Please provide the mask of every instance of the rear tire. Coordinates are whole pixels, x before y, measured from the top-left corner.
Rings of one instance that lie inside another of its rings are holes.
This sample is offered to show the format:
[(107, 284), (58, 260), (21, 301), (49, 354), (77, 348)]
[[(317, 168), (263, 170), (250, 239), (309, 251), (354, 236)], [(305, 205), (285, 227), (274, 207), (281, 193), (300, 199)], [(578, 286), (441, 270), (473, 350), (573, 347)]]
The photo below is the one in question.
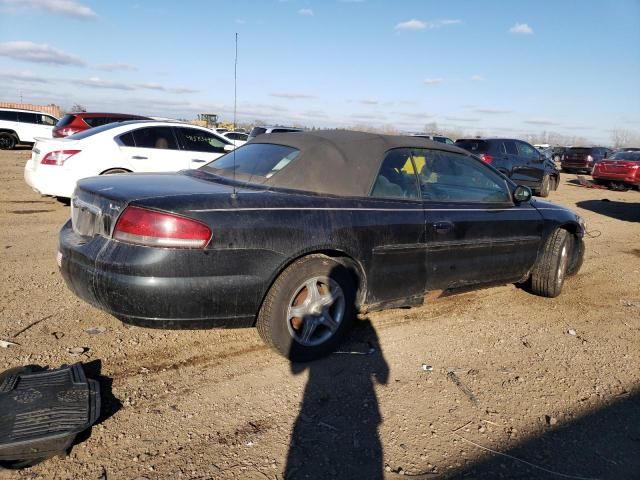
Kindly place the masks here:
[(122, 168), (113, 168), (115, 169), (110, 169), (105, 171), (100, 174), (102, 175), (118, 174), (127, 173), (131, 173), (130, 171)]
[(9, 133), (0, 133), (0, 150), (10, 150), (14, 148), (17, 142), (17, 140), (15, 136)]
[(535, 265), (531, 274), (531, 289), (534, 294), (541, 296), (552, 298), (557, 297), (561, 292), (572, 255), (573, 242), (573, 238), (569, 232), (563, 229), (557, 229), (548, 238), (540, 257)]
[(352, 273), (343, 265), (331, 258), (323, 255), (310, 255), (294, 262), (279, 275), (267, 293), (257, 319), (258, 332), (265, 343), (282, 355), (293, 361), (309, 361), (328, 354), (339, 344), (356, 314), (355, 303), (356, 287)]
[(542, 181), (541, 186), (539, 192), (539, 196), (542, 197), (548, 197), (550, 190), (550, 184), (551, 180), (549, 175), (544, 175)]

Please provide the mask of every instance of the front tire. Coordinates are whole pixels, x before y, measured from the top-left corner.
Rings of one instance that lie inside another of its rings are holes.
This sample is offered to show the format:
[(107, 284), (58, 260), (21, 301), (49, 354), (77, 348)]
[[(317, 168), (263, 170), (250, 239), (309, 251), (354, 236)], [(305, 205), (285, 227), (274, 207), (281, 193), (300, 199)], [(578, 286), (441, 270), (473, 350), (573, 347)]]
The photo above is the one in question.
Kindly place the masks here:
[(293, 361), (309, 361), (328, 354), (339, 344), (356, 314), (355, 304), (356, 288), (353, 275), (346, 267), (330, 257), (322, 255), (310, 255), (294, 262), (279, 275), (268, 292), (259, 313), (256, 327), (261, 337), (268, 345), (282, 355)]
[(534, 294), (555, 299), (561, 292), (572, 255), (573, 242), (573, 238), (569, 232), (563, 229), (557, 229), (548, 238), (543, 251), (534, 268), (531, 274), (531, 289)]
[(16, 137), (13, 135), (9, 133), (0, 133), (0, 150), (12, 150), (15, 146), (17, 142), (16, 141)]
[(550, 190), (550, 184), (551, 180), (549, 175), (544, 175), (542, 181), (541, 186), (539, 192), (539, 196), (542, 197), (548, 197)]

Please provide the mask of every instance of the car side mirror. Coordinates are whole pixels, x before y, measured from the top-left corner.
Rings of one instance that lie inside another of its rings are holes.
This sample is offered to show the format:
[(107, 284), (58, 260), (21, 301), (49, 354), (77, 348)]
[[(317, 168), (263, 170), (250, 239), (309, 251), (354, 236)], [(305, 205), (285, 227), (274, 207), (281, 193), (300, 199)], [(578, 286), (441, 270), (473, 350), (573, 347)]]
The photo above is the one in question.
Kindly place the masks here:
[(516, 202), (528, 202), (532, 197), (532, 192), (530, 188), (522, 185), (517, 185), (513, 193), (513, 197)]
[(230, 152), (234, 150), (235, 148), (235, 146), (231, 144), (225, 144), (223, 148), (224, 151), (226, 152)]

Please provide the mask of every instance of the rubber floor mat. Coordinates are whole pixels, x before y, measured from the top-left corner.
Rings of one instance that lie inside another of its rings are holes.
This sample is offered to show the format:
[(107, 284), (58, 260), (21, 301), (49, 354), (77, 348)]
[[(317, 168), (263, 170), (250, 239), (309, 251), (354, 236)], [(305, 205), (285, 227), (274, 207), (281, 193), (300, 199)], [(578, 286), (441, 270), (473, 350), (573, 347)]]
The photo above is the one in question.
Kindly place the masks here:
[(0, 373), (0, 466), (8, 468), (20, 468), (34, 464), (56, 455), (63, 455), (71, 446), (77, 434), (87, 429), (96, 422), (100, 414), (100, 394), (98, 382), (86, 377), (81, 363), (52, 370), (35, 370), (29, 367), (13, 369)]

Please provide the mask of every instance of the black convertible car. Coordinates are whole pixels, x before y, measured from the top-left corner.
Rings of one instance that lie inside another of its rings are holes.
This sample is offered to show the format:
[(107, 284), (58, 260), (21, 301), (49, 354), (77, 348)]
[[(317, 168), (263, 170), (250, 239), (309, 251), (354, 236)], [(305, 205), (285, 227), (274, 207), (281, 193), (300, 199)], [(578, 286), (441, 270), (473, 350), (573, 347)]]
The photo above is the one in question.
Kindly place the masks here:
[(344, 131), (322, 131), (264, 135), (199, 169), (170, 174), (130, 174), (88, 178), (79, 182), (72, 203), (72, 218), (60, 231), (58, 261), (67, 285), (80, 297), (124, 321), (140, 325), (170, 328), (209, 326), (256, 326), (266, 343), (293, 360), (310, 359), (326, 353), (336, 346), (358, 311), (420, 305), (427, 293), (514, 282), (524, 283), (535, 294), (551, 297), (559, 296), (565, 277), (577, 272), (582, 263), (584, 226), (580, 218), (568, 209), (532, 198), (529, 188), (515, 185), (499, 172), (463, 150), (418, 137), (390, 136)]

